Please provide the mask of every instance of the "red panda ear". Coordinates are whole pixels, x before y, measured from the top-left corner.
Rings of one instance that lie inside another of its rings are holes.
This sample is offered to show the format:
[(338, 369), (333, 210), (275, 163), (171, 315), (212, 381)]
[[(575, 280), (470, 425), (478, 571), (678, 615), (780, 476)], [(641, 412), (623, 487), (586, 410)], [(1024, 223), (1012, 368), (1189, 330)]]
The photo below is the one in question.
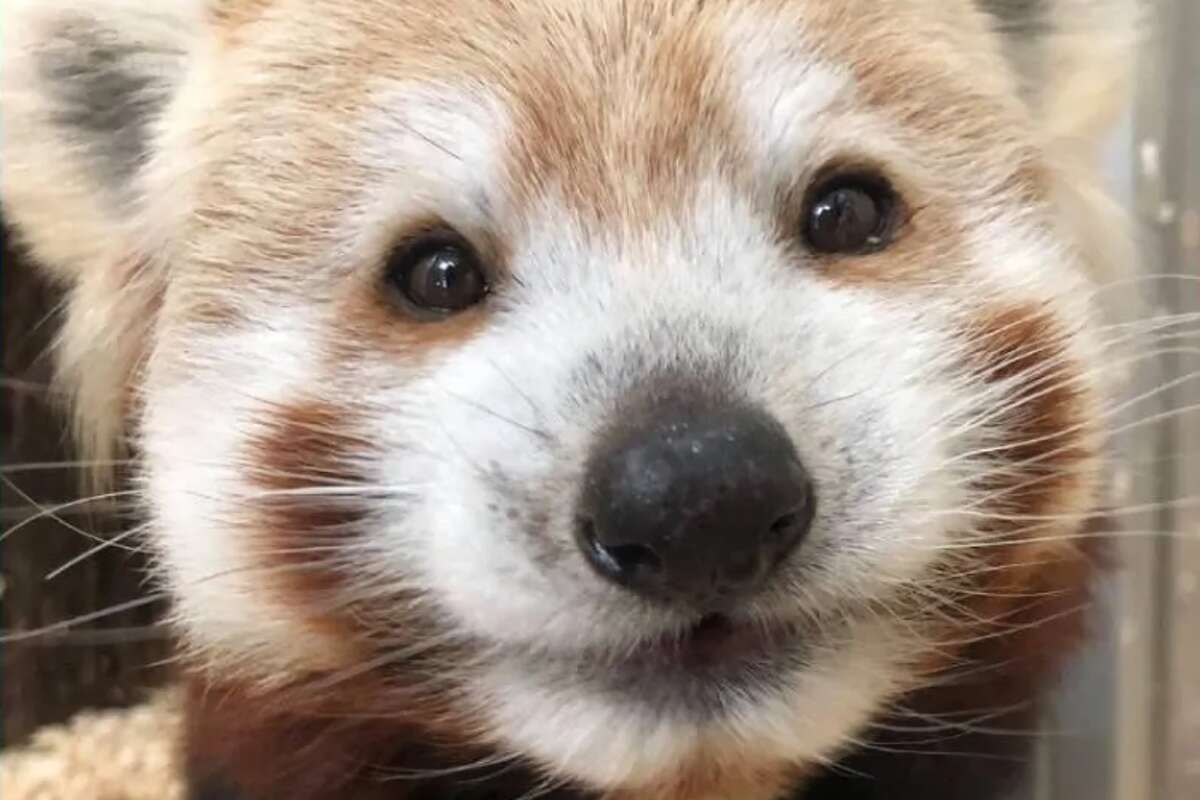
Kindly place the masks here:
[(0, 15), (0, 200), (19, 237), (38, 262), (65, 279), (103, 264), (123, 236), (136, 236), (136, 216), (146, 199), (140, 196), (140, 174), (153, 155), (156, 124), (185, 74), (188, 56), (201, 29), (203, 5), (197, 0), (5, 0)]
[(135, 370), (153, 325), (166, 264), (151, 248), (162, 232), (149, 230), (154, 199), (146, 196), (146, 175), (154, 160), (160, 122), (182, 82), (204, 28), (204, 0), (4, 0), (0, 5), (0, 202), (15, 239), (37, 263), (68, 289), (56, 356), (63, 387), (74, 399), (78, 430), (88, 458), (110, 458), (120, 437)]
[(1085, 268), (1094, 280), (1105, 282), (1128, 277), (1136, 259), (1126, 213), (1109, 195), (1098, 169), (1105, 145), (1109, 143), (1122, 114), (1129, 109), (1136, 48), (1143, 31), (1143, 9), (1138, 0), (973, 0), (997, 35), (1042, 137), (1062, 230), (1071, 238)]
[(1142, 12), (1137, 0), (974, 0), (988, 16), (992, 27), (1002, 37), (1002, 46), (1013, 67), (1023, 93), (1050, 137), (1094, 147), (1110, 130), (1127, 103), (1135, 48), (1142, 29)]

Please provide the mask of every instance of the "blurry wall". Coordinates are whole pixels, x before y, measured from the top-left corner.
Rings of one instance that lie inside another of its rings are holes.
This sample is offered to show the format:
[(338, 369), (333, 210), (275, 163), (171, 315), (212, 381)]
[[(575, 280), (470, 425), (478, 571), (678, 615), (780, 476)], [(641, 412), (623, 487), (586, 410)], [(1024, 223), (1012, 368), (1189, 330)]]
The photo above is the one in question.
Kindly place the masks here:
[(1129, 397), (1144, 397), (1116, 419), (1121, 466), (1117, 472), (1115, 505), (1121, 569), (1103, 588), (1095, 612), (1096, 640), (1065, 676), (1055, 708), (1046, 721), (1034, 774), (1017, 800), (1195, 800), (1200, 797), (1200, 351), (1197, 347), (1200, 316), (1200, 47), (1200, 3), (1196, 0), (1146, 0), (1148, 27), (1140, 57), (1135, 104), (1109, 147), (1107, 165), (1112, 187), (1133, 214), (1141, 256), (1138, 279), (1114, 292), (1128, 311), (1144, 318), (1177, 314), (1176, 336), (1146, 343), (1164, 352), (1135, 365), (1128, 376)]

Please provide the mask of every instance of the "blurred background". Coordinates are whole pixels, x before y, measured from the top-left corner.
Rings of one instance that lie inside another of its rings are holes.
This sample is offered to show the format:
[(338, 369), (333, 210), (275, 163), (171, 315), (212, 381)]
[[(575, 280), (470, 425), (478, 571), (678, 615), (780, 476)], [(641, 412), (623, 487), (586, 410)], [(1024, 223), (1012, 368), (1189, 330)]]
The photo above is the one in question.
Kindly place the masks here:
[(1046, 722), (1028, 787), (1013, 800), (1195, 800), (1200, 797), (1200, 359), (1195, 323), (1200, 311), (1200, 8), (1199, 0), (1148, 0), (1150, 27), (1140, 54), (1134, 103), (1108, 151), (1107, 166), (1114, 190), (1133, 215), (1142, 258), (1138, 283), (1110, 294), (1123, 312), (1143, 318), (1168, 314), (1191, 315), (1166, 353), (1129, 371), (1127, 397), (1144, 399), (1130, 404), (1118, 425), (1121, 464), (1115, 479), (1120, 570), (1107, 582), (1095, 611), (1096, 640), (1065, 678), (1056, 705)]
[[(1142, 255), (1140, 279), (1111, 294), (1126, 312), (1139, 315), (1192, 314), (1170, 352), (1131, 367), (1127, 382), (1132, 402), (1119, 422), (1116, 515), (1121, 568), (1104, 585), (1094, 611), (1095, 640), (1065, 677), (1041, 735), (1027, 784), (1014, 800), (1195, 800), (1200, 797), (1200, 352), (1194, 348), (1200, 309), (1200, 0), (1148, 0), (1154, 13), (1140, 58), (1136, 100), (1106, 154), (1113, 189), (1134, 215)], [(125, 706), (168, 677), (169, 643), (156, 621), (162, 607), (140, 584), (144, 559), (135, 536), (122, 535), (138, 523), (124, 483), (100, 498), (85, 498), (65, 433), (66, 422), (52, 393), (46, 350), (55, 333), (58, 298), (4, 244), (0, 273), (3, 333), (2, 415), (0, 419), (0, 630), (8, 637), (0, 647), (0, 730), (4, 747), (22, 744), (40, 726), (63, 721), (80, 709)]]

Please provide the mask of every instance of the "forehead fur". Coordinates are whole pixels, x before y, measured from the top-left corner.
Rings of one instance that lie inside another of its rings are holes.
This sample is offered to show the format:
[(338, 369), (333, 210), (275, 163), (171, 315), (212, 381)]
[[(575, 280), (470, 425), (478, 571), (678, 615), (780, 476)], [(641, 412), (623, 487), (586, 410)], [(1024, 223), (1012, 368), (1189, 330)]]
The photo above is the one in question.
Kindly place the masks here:
[[(742, 3), (659, 0), (624, 4), (472, 3), (447, 16), (438, 4), (411, 2), (374, 9), (369, 2), (306, 2), (303, 12), (287, 0), (224, 4), (220, 14), (222, 50), (209, 68), (221, 74), (208, 83), (227, 86), (203, 140), (220, 166), (200, 203), (231, 215), (241, 206), (252, 206), (261, 235), (276, 234), (271, 251), (300, 243), (296, 212), (308, 204), (304, 232), (333, 232), (332, 207), (370, 177), (346, 129), (387, 110), (389, 81), (440, 88), (447, 105), (497, 105), (508, 135), (499, 169), (511, 203), (517, 210), (551, 197), (583, 218), (635, 226), (686, 203), (698, 177), (717, 177), (740, 186), (764, 205), (776, 203), (752, 171), (752, 148), (769, 134), (751, 109), (778, 106), (793, 89), (825, 83), (824, 107), (808, 107), (808, 119), (779, 120), (780, 126), (810, 124), (817, 110), (837, 109), (825, 126), (855, 115), (875, 115), (914, 161), (947, 185), (985, 191), (1036, 184), (1032, 137), (1022, 107), (1013, 99), (1008, 71), (981, 13), (965, 0), (931, 3), (918, 0)], [(826, 131), (830, 140), (846, 133), (846, 158), (866, 154), (847, 126)], [(812, 167), (813, 153), (798, 151), (790, 168)], [(277, 187), (302, 184), (306, 192), (289, 196)], [(316, 12), (323, 18), (319, 31), (308, 22)], [(767, 187), (783, 194), (795, 187), (784, 185)]]

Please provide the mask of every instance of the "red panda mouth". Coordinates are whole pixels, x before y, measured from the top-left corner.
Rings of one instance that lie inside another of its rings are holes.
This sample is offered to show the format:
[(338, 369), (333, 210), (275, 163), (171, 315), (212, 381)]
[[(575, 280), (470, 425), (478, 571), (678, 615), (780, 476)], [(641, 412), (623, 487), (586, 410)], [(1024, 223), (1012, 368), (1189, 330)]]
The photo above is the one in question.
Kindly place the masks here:
[(670, 672), (680, 671), (697, 675), (710, 672), (720, 673), (752, 665), (769, 668), (774, 660), (795, 649), (801, 640), (796, 628), (788, 626), (771, 627), (738, 619), (717, 612), (705, 615), (682, 633), (657, 638), (645, 643), (633, 651), (624, 662), (631, 667), (650, 666), (665, 669)]
[(665, 711), (715, 718), (727, 714), (726, 704), (735, 697), (743, 701), (785, 690), (796, 670), (802, 669), (808, 656), (809, 637), (801, 625), (769, 624), (720, 613), (709, 613), (698, 619), (687, 629), (651, 638), (632, 648), (591, 664), (576, 663), (571, 679), (604, 687), (608, 691)]
[(708, 614), (687, 631), (678, 643), (676, 655), (684, 662), (702, 664), (718, 662), (764, 648), (767, 637), (750, 625), (739, 624), (723, 614)]

